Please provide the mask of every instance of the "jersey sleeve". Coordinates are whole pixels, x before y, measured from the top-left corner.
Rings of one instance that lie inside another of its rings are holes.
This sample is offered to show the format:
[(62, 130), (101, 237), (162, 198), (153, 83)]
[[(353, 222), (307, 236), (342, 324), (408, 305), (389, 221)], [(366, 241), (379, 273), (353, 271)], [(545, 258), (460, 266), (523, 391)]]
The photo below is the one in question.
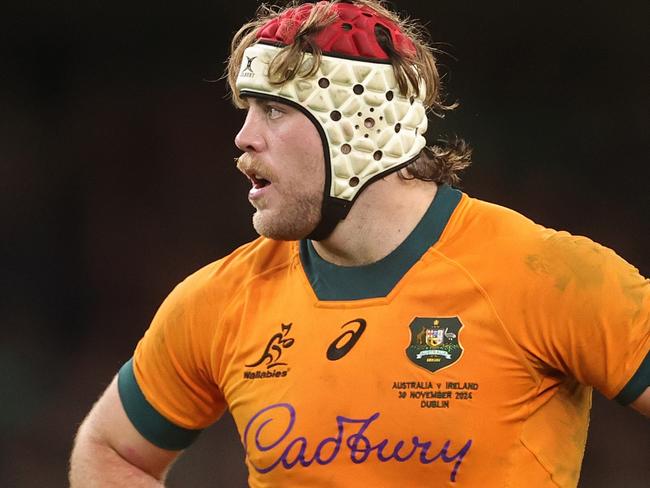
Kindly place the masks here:
[(148, 330), (138, 344), (133, 357), (121, 368), (118, 378), (118, 385), (121, 401), (129, 418), (137, 430), (152, 443), (162, 448), (173, 450), (179, 450), (189, 446), (202, 430), (220, 417), (226, 408), (223, 396), (215, 380), (216, 376), (211, 358), (211, 346), (214, 342), (215, 326), (218, 317), (214, 300), (205, 289), (204, 279), (199, 271), (198, 276), (192, 276), (176, 287), (159, 308)]
[(538, 359), (542, 368), (547, 367), (573, 377), (582, 383), (596, 388), (609, 398), (614, 398), (622, 404), (628, 404), (636, 399), (650, 384), (650, 282), (641, 276), (637, 270), (610, 250), (583, 237), (576, 237), (564, 232), (548, 231), (541, 245), (525, 256), (525, 268), (528, 275), (525, 279), (523, 321), (519, 328), (520, 342), (528, 352)]

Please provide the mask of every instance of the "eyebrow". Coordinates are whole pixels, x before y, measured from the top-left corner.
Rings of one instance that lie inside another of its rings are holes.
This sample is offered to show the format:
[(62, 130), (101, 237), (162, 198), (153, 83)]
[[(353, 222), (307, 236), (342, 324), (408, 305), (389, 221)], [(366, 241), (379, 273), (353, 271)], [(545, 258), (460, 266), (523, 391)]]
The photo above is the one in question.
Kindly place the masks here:
[(279, 100), (269, 99), (261, 97), (248, 97), (247, 100), (248, 106), (253, 105), (248, 99), (249, 98), (254, 100), (256, 104), (263, 108), (270, 106), (278, 106), (285, 110), (292, 109), (292, 106), (283, 102)]

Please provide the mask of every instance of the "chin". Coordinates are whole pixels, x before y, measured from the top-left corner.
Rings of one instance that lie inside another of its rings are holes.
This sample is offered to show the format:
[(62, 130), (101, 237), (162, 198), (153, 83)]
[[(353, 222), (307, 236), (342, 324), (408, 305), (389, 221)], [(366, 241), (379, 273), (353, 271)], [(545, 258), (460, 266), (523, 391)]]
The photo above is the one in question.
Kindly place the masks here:
[(307, 216), (291, 218), (276, 216), (265, 215), (266, 212), (262, 212), (258, 210), (253, 216), (253, 226), (256, 232), (260, 235), (273, 240), (290, 241), (301, 240), (311, 233), (316, 226), (317, 220), (307, 217)]

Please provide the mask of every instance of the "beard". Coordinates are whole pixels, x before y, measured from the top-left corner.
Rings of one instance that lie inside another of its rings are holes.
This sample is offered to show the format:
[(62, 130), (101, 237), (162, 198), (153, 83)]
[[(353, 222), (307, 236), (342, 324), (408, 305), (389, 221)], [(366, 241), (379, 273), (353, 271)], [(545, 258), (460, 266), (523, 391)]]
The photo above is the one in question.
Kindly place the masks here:
[[(321, 219), (321, 208), (323, 200), (322, 188), (308, 189), (300, 186), (300, 182), (292, 183), (285, 181), (283, 185), (278, 183), (275, 175), (246, 153), (236, 159), (238, 169), (244, 173), (257, 173), (261, 174), (275, 185), (274, 205), (269, 208), (263, 200), (256, 203), (250, 202), (256, 209), (252, 219), (253, 227), (259, 235), (272, 239), (289, 241), (303, 239), (313, 231)], [(287, 187), (292, 189), (287, 191)]]
[(271, 239), (288, 241), (303, 239), (313, 231), (321, 218), (322, 192), (316, 195), (283, 195), (283, 203), (280, 208), (272, 209), (257, 208), (252, 219), (254, 228), (258, 234)]

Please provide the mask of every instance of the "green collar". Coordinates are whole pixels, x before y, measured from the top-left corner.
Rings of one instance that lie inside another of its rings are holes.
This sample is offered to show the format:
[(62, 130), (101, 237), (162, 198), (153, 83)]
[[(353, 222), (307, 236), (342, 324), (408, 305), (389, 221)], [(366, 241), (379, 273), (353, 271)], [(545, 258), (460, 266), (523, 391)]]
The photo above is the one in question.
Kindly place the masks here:
[(381, 260), (368, 265), (353, 267), (338, 266), (322, 259), (317, 253), (310, 240), (300, 240), (300, 255), (303, 267), (316, 296), (322, 301), (344, 301), (383, 297), (387, 296), (397, 283), (406, 273), (439, 238), (462, 196), (461, 192), (446, 185), (440, 185), (434, 199), (421, 220), (408, 237), (392, 252)]

